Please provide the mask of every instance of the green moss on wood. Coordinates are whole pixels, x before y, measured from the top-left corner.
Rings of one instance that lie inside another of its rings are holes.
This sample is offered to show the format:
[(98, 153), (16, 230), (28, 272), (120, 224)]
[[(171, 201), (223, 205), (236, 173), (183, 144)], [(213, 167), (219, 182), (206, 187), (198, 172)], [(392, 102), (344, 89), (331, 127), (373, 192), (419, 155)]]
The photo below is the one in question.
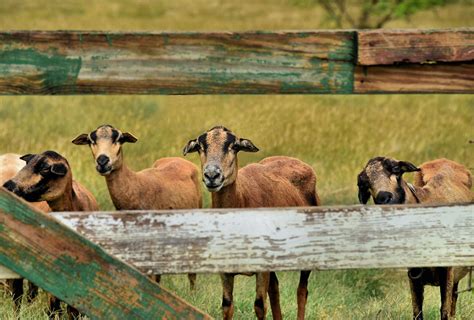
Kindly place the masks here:
[(4, 50), (0, 51), (0, 78), (8, 76), (15, 70), (22, 67), (31, 67), (37, 72), (37, 76), (39, 80), (45, 88), (55, 88), (63, 86), (70, 86), (75, 84), (81, 68), (82, 62), (80, 57), (74, 58), (61, 55), (57, 53), (43, 53), (37, 50), (31, 48), (29, 49), (24, 49)]

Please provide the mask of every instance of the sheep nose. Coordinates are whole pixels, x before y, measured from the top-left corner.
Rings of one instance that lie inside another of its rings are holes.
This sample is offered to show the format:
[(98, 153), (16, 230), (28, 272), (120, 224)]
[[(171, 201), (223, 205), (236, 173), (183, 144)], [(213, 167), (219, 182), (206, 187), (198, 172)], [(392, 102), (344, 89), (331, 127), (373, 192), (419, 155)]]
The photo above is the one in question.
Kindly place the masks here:
[(101, 166), (105, 166), (110, 160), (108, 156), (104, 155), (100, 155), (97, 159), (97, 164)]
[(214, 165), (210, 165), (205, 168), (204, 173), (205, 178), (206, 178), (211, 181), (213, 181), (217, 179), (221, 176), (221, 170), (218, 166)]
[(14, 192), (17, 187), (16, 183), (14, 181), (10, 180), (6, 181), (3, 185), (3, 187), (12, 192)]
[(393, 198), (393, 194), (391, 192), (381, 191), (377, 194), (377, 195), (374, 201), (377, 204), (387, 204), (391, 202)]

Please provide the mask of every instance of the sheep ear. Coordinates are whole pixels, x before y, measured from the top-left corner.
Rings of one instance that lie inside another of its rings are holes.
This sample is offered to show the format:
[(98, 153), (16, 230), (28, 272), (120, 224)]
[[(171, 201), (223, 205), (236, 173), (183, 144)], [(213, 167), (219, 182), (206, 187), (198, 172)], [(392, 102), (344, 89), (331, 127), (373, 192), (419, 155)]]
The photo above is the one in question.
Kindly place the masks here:
[(238, 151), (253, 152), (257, 152), (260, 150), (248, 139), (244, 139), (242, 138), (237, 141), (239, 142), (235, 144), (235, 149)]
[(409, 162), (405, 161), (399, 161), (399, 166), (402, 173), (406, 172), (410, 172), (419, 171), (422, 169), (420, 169), (413, 164)]
[(88, 134), (83, 133), (78, 136), (73, 140), (72, 141), (73, 144), (78, 145), (86, 145), (90, 144), (90, 142)]
[(129, 143), (135, 143), (138, 139), (133, 135), (127, 132), (123, 132), (125, 133), (122, 133), (119, 139), (119, 143), (123, 144), (124, 143), (128, 142)]
[(51, 172), (59, 176), (65, 176), (67, 172), (67, 168), (64, 164), (60, 163), (56, 163), (51, 166)]
[(22, 156), (19, 158), (27, 163), (36, 155), (34, 154), (26, 154)]
[(357, 180), (358, 190), (358, 197), (360, 204), (366, 204), (370, 198), (371, 194), (369, 190), (369, 179), (364, 169), (358, 176), (358, 182)]
[(197, 140), (190, 140), (186, 145), (183, 150), (183, 155), (185, 156), (189, 153), (197, 152), (200, 149), (199, 144)]

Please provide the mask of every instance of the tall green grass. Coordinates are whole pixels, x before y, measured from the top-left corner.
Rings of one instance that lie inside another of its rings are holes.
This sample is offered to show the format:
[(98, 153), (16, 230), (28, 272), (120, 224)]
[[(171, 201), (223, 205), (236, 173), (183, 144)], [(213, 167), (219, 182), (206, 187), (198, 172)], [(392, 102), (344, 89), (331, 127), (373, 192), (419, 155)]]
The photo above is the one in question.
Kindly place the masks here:
[[(370, 157), (385, 155), (418, 163), (444, 156), (474, 168), (473, 146), (467, 141), (474, 138), (474, 97), (469, 95), (326, 96), (110, 96), (26, 97), (0, 97), (0, 152), (37, 153), (50, 149), (58, 151), (69, 159), (75, 178), (87, 186), (96, 196), (102, 209), (113, 210), (104, 179), (95, 172), (92, 156), (87, 147), (74, 146), (69, 142), (78, 134), (92, 130), (101, 124), (109, 123), (140, 138), (137, 143), (124, 146), (125, 161), (131, 168), (138, 170), (148, 167), (159, 157), (180, 155), (185, 143), (214, 125), (225, 125), (241, 136), (251, 139), (262, 151), (254, 154), (240, 154), (241, 166), (271, 155), (287, 155), (297, 157), (310, 164), (316, 171), (318, 178), (317, 188), (324, 205), (357, 203), (356, 176)], [(4, 0), (0, 2), (0, 29), (97, 29), (120, 30), (238, 30), (261, 29), (312, 29), (325, 26), (322, 12), (318, 6), (297, 6), (293, 0), (232, 1), (202, 0), (189, 1), (167, 0), (158, 2), (123, 0), (87, 2), (51, 0), (47, 2)], [(307, 319), (411, 319), (411, 305), (406, 274), (398, 270), (351, 270), (347, 271), (313, 272), (310, 279)], [(163, 285), (219, 319), (221, 289), (219, 277), (215, 275), (199, 275), (196, 292), (189, 292), (186, 276), (163, 276)], [(390, 27), (441, 27), (472, 26), (473, 6), (453, 5), (434, 12), (419, 13), (410, 21), (394, 21)], [(252, 319), (255, 279), (241, 276), (235, 282), (236, 319)], [(296, 315), (296, 289), (299, 273), (279, 273), (283, 312), (286, 319), (294, 319)], [(45, 319), (46, 296), (42, 295), (32, 305), (22, 304), (21, 319)], [(439, 288), (426, 288), (425, 309), (427, 319), (439, 318)], [(458, 319), (474, 319), (474, 294), (465, 292), (459, 299)], [(14, 319), (13, 306), (9, 294), (0, 289), (0, 319)], [(188, 159), (198, 164), (198, 156), (191, 154)], [(205, 205), (209, 207), (209, 194), (205, 191)], [(465, 279), (460, 286), (467, 286)]]

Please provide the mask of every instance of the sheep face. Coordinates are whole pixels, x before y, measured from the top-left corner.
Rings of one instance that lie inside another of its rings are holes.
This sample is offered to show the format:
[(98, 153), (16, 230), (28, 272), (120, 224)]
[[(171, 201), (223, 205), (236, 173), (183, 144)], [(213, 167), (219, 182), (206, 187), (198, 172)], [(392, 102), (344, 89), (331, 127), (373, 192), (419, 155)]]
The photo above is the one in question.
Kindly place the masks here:
[(193, 152), (197, 152), (200, 154), (203, 181), (207, 188), (211, 192), (216, 192), (228, 185), (234, 183), (237, 177), (238, 166), (237, 155), (238, 151), (257, 152), (258, 148), (248, 139), (239, 138), (228, 129), (222, 126), (218, 126), (211, 129), (204, 133), (194, 140), (190, 140), (183, 150), (184, 155)]
[(358, 175), (359, 201), (362, 204), (366, 204), (371, 195), (375, 204), (400, 204), (405, 202), (406, 196), (405, 191), (402, 185), (402, 176), (404, 172), (420, 171), (415, 165), (405, 161), (398, 161), (393, 159), (382, 157), (377, 157), (370, 160), (362, 172)]
[(54, 201), (63, 195), (67, 187), (68, 183), (72, 183), (72, 179), (68, 162), (64, 157), (53, 151), (47, 151), (41, 154), (28, 154), (21, 157), (22, 160), (26, 161), (26, 165), (10, 180), (3, 185), (5, 188), (28, 201)]
[(119, 130), (109, 125), (102, 125), (95, 130), (88, 134), (81, 134), (71, 142), (77, 145), (89, 145), (96, 163), (96, 169), (98, 173), (105, 176), (108, 175), (115, 170), (121, 167), (123, 162), (122, 149), (122, 144), (127, 142), (134, 143), (138, 140), (133, 135), (127, 132), (123, 133)]

